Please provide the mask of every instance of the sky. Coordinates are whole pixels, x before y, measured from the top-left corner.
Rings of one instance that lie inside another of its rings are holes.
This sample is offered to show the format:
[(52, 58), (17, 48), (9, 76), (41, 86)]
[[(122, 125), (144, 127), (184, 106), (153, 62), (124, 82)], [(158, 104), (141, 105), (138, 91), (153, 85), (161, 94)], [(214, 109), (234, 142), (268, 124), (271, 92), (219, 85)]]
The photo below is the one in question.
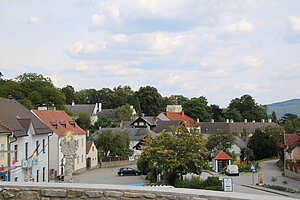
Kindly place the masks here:
[(191, 98), (205, 96), (210, 104), (217, 104), (224, 108), (233, 99), (249, 93), (260, 104), (267, 104), (300, 97), (300, 0), (147, 0), (53, 0), (49, 1), (31, 0), (0, 0), (0, 70), (6, 80), (25, 73), (38, 73), (51, 78), (56, 87), (72, 86), (77, 90), (92, 88), (98, 89), (129, 85), (135, 92), (142, 86), (155, 86), (163, 97), (178, 94)]

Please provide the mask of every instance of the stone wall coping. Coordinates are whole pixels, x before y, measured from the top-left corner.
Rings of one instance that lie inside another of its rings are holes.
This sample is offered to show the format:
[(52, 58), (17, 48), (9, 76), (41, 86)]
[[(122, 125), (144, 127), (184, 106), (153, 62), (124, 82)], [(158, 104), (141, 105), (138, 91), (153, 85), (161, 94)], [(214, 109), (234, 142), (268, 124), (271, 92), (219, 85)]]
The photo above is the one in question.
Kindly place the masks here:
[(46, 183), (22, 182), (24, 183), (18, 182), (0, 182), (0, 188), (10, 187), (22, 189), (22, 188), (26, 189), (33, 188), (38, 189), (36, 188), (45, 189), (68, 189), (93, 190), (109, 191), (132, 192), (138, 192), (151, 193), (158, 194), (158, 193), (166, 195), (175, 195), (186, 196), (184, 195), (193, 196), (200, 196), (219, 197), (229, 199), (247, 199), (252, 200), (257, 199), (264, 200), (268, 200), (272, 198), (272, 200), (282, 200), (282, 198), (287, 199), (292, 199), (294, 198), (282, 197), (278, 196), (278, 197), (272, 195), (272, 197), (268, 195), (259, 195), (242, 193), (232, 192), (228, 192), (205, 190), (192, 189), (176, 188), (160, 187), (140, 186), (115, 185), (103, 184), (95, 184), (73, 183)]

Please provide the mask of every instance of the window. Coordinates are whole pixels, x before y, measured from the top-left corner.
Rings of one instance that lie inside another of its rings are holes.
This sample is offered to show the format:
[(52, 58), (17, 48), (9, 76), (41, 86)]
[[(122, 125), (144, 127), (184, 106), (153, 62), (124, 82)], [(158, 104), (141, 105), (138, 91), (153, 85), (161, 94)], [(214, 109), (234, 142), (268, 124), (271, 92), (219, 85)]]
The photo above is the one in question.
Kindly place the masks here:
[(39, 141), (36, 141), (36, 155), (39, 155)]
[(81, 157), (82, 163), (84, 162), (83, 158), (83, 154)]
[(45, 139), (43, 139), (42, 143), (43, 141), (43, 144), (42, 149), (43, 147), (42, 151), (43, 149), (43, 153), (47, 152), (45, 150), (46, 146), (45, 148)]
[(94, 151), (94, 146), (92, 146), (92, 151)]
[(37, 170), (36, 173), (36, 182), (39, 182), (39, 170)]
[(14, 159), (16, 163), (18, 160), (18, 145), (14, 145), (14, 152), (15, 150), (14, 155)]
[(26, 142), (25, 145), (25, 158), (28, 159), (28, 142)]
[(45, 176), (45, 167), (43, 167), (43, 176), (42, 174), (43, 178), (43, 182), (45, 182), (46, 181)]
[(15, 177), (14, 180), (16, 183), (18, 181), (18, 177)]
[(4, 153), (5, 149), (5, 143), (0, 143), (0, 151), (1, 151), (0, 155), (0, 159), (4, 159), (5, 157), (5, 151)]

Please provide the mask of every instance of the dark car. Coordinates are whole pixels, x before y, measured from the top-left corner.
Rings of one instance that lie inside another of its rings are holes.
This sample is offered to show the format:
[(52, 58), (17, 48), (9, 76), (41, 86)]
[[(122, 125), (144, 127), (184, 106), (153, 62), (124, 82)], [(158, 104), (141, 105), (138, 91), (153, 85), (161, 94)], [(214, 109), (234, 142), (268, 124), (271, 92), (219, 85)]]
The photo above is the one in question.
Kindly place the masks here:
[(137, 170), (130, 168), (120, 168), (117, 173), (118, 173), (119, 176), (128, 175), (133, 175), (138, 176), (136, 175), (141, 175), (141, 172)]

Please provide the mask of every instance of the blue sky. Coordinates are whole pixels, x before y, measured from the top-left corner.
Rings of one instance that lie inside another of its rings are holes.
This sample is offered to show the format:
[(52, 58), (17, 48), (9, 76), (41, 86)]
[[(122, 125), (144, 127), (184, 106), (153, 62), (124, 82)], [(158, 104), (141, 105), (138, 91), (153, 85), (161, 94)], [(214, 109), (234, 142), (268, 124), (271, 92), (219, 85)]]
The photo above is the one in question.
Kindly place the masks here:
[(296, 0), (135, 0), (67, 0), (63, 1), (13, 0), (0, 0), (0, 70), (6, 78), (13, 78), (25, 72), (35, 72), (50, 77), (57, 87), (63, 87), (68, 84), (74, 86), (76, 90), (88, 88), (100, 89), (106, 87), (112, 88), (121, 85), (129, 85), (136, 91), (141, 86), (150, 85), (156, 87), (163, 96), (169, 96), (173, 94), (181, 94), (190, 98), (194, 97), (205, 96), (211, 104), (227, 106), (231, 99), (247, 94), (252, 95), (261, 105), (300, 97), (300, 1)]

